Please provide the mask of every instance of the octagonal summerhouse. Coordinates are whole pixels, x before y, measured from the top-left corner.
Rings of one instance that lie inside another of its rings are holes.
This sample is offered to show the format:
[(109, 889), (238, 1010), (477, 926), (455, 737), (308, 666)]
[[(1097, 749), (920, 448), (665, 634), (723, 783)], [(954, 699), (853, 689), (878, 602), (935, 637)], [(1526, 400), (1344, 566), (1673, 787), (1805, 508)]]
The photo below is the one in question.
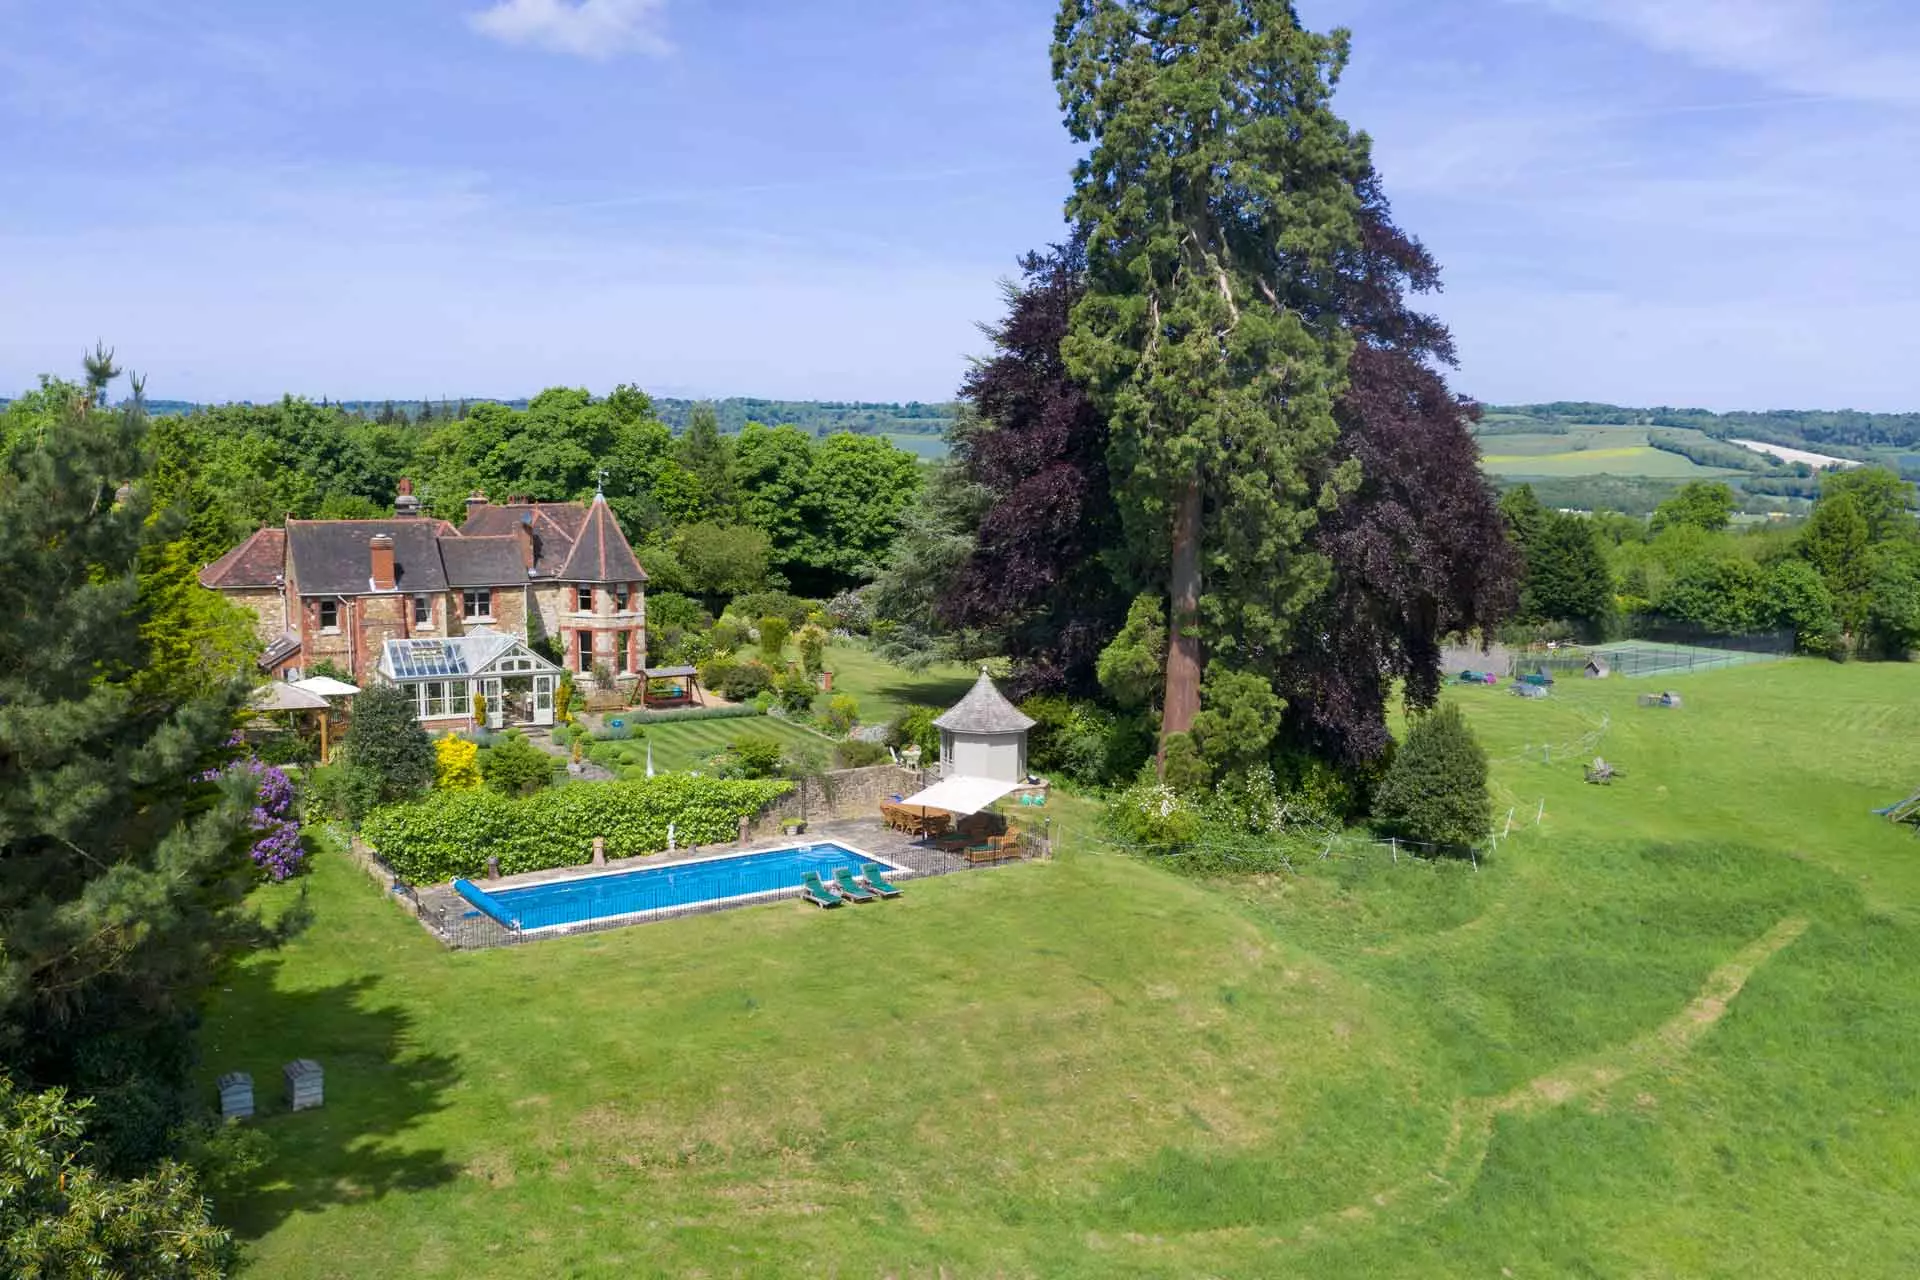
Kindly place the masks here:
[(940, 776), (945, 777), (974, 777), (1018, 784), (1028, 776), (1027, 733), (1036, 722), (1004, 698), (984, 667), (976, 683), (964, 698), (932, 722), (940, 731)]

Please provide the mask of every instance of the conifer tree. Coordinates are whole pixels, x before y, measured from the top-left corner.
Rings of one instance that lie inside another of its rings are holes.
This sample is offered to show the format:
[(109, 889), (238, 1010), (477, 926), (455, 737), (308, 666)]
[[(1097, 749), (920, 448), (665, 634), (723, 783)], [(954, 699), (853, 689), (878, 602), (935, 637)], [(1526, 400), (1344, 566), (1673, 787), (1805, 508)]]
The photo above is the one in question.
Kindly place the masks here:
[(1325, 563), (1302, 548), (1323, 495), (1303, 479), (1338, 435), (1334, 412), (1350, 350), (1332, 295), (1337, 260), (1358, 244), (1358, 184), (1370, 170), (1366, 143), (1331, 111), (1330, 96), (1347, 57), (1347, 37), (1306, 32), (1287, 0), (1204, 0), (1179, 6), (1144, 0), (1064, 0), (1056, 20), (1053, 65), (1070, 134), (1091, 149), (1077, 168), (1068, 216), (1087, 231), (1088, 287), (1062, 350), (1074, 375), (1086, 381), (1110, 418), (1114, 490), (1136, 554), (1172, 600), (1162, 728), (1168, 736), (1188, 731), (1200, 706), (1203, 641), (1237, 666), (1287, 647), (1293, 617), (1325, 586)]
[(1487, 758), (1456, 703), (1445, 703), (1435, 710), (1417, 717), (1375, 793), (1372, 818), (1382, 834), (1445, 846), (1464, 847), (1475, 845), (1488, 834), (1492, 821)]
[(92, 411), (77, 397), (54, 428), (14, 444), (0, 459), (0, 1067), (27, 1087), (63, 1086), (95, 1103), (97, 1148), (110, 1171), (133, 1171), (166, 1152), (190, 1106), (191, 1032), (201, 997), (230, 956), (267, 938), (243, 902), (256, 877), (248, 853), (253, 795), (250, 779), (203, 780), (223, 763), (246, 684), (206, 671), (198, 681), (144, 679), (155, 654), (136, 569), (143, 552), (167, 541), (176, 521), (150, 512), (143, 448), (145, 420), (136, 382), (134, 396), (118, 414)]

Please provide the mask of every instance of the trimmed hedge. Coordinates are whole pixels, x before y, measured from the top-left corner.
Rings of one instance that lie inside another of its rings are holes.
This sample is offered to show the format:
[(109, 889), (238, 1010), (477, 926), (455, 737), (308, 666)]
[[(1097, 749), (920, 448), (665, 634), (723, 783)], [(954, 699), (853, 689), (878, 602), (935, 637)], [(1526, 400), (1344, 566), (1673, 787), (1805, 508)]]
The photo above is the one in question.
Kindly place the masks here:
[(485, 790), (437, 791), (419, 803), (382, 807), (367, 817), (361, 834), (402, 879), (418, 885), (483, 874), (488, 857), (499, 857), (502, 872), (512, 874), (588, 863), (594, 836), (605, 836), (607, 857), (628, 857), (666, 849), (668, 824), (674, 824), (679, 846), (719, 843), (737, 838), (739, 818), (756, 814), (792, 787), (791, 782), (728, 780), (669, 773), (650, 779), (572, 785), (514, 799)]

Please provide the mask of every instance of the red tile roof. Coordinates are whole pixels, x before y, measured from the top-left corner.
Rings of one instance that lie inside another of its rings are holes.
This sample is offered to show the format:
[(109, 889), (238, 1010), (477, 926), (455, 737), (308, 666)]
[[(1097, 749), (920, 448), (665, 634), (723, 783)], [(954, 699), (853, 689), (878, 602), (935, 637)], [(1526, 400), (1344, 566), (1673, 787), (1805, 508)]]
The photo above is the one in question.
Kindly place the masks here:
[(279, 584), (285, 560), (285, 531), (279, 528), (262, 528), (233, 549), (200, 571), (198, 577), (202, 586), (212, 589), (272, 588)]

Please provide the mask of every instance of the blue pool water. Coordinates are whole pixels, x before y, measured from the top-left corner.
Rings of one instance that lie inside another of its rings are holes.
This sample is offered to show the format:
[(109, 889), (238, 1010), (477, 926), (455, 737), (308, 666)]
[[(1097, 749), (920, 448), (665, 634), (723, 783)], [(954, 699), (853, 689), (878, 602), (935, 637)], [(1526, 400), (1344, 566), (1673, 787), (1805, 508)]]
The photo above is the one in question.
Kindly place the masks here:
[(584, 923), (605, 918), (681, 907), (745, 895), (799, 888), (804, 874), (810, 870), (829, 881), (835, 868), (848, 867), (857, 875), (863, 862), (877, 862), (891, 873), (902, 870), (893, 864), (828, 842), (619, 872), (522, 887), (488, 891), (466, 880), (456, 880), (453, 887), (469, 902), (502, 924), (527, 930)]

